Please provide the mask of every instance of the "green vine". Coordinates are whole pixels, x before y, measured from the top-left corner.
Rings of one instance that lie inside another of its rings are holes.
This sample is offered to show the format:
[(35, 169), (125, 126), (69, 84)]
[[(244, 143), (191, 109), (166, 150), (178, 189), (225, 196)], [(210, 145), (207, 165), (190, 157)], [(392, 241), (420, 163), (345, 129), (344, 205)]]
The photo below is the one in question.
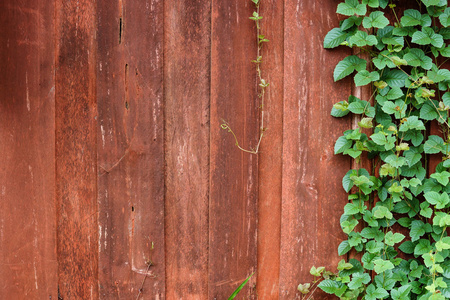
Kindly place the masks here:
[[(315, 280), (298, 286), (302, 299), (311, 299), (317, 287), (342, 299), (399, 299), (439, 300), (450, 298), (450, 238), (447, 233), (447, 228), (450, 224), (450, 127), (449, 123), (450, 95), (450, 71), (443, 67), (450, 56), (450, 48), (446, 45), (450, 37), (450, 9), (446, 0), (418, 0), (414, 2), (401, 1), (403, 10), (387, 0), (346, 0), (337, 6), (337, 13), (345, 17), (337, 28), (333, 28), (324, 38), (324, 47), (328, 49), (342, 46), (360, 50), (368, 59), (364, 59), (356, 55), (347, 56), (336, 65), (333, 74), (334, 82), (352, 75), (355, 86), (371, 85), (373, 93), (369, 99), (360, 99), (352, 95), (334, 105), (331, 111), (333, 117), (341, 118), (351, 113), (360, 116), (357, 128), (348, 129), (337, 139), (334, 149), (335, 154), (349, 155), (359, 165), (361, 156), (365, 151), (373, 166), (372, 171), (361, 168), (349, 170), (342, 180), (343, 187), (348, 194), (348, 200), (340, 221), (341, 228), (348, 238), (338, 246), (338, 255), (347, 255), (351, 250), (360, 254), (361, 259), (344, 259), (339, 262), (336, 272), (327, 271), (322, 267), (310, 269)], [(441, 159), (434, 172), (429, 169), (428, 157), (433, 154)], [(429, 126), (433, 123), (440, 127), (440, 135), (429, 135)]]
[(254, 4), (256, 9), (250, 18), (251, 20), (255, 21), (256, 26), (256, 30), (257, 52), (256, 59), (251, 61), (256, 64), (256, 75), (258, 80), (259, 92), (258, 96), (260, 100), (260, 109), (261, 113), (260, 122), (260, 131), (259, 138), (257, 144), (255, 148), (246, 149), (240, 146), (236, 135), (228, 123), (224, 120), (222, 120), (221, 128), (231, 133), (235, 140), (235, 145), (242, 151), (253, 154), (257, 154), (265, 131), (264, 124), (264, 100), (265, 92), (269, 85), (269, 84), (266, 80), (262, 78), (261, 69), (261, 65), (263, 60), (262, 53), (262, 48), (264, 43), (269, 42), (269, 40), (265, 38), (265, 36), (261, 34), (261, 26), (260, 22), (263, 18), (260, 14), (260, 6), (261, 0), (251, 0)]

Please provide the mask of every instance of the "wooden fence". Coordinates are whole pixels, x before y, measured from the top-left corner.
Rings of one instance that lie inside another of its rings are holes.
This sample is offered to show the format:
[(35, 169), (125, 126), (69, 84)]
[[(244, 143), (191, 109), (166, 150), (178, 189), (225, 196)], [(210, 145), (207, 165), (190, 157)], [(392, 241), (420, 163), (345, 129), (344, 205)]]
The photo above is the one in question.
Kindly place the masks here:
[(322, 48), (323, 36), (338, 23), (335, 11), (338, 1), (261, 0), (262, 31), (270, 41), (263, 50), (262, 76), (270, 83), (266, 97), (265, 135), (259, 155), (252, 155), (238, 150), (231, 135), (220, 128), (222, 118), (229, 122), (244, 147), (255, 147), (259, 132), (259, 114), (254, 59), (256, 55), (255, 25), (250, 19), (254, 6), (250, 0), (54, 0), (1, 0), (0, 17), (3, 23), (0, 39), (0, 154), (0, 271), (0, 299), (225, 299), (251, 273), (256, 272), (239, 297), (247, 299), (297, 299), (297, 284), (310, 280), (309, 270), (312, 265), (334, 268), (339, 260), (336, 248), (345, 237), (339, 226), (339, 219), (347, 199), (340, 180), (350, 167), (350, 160), (333, 155), (334, 140), (351, 124), (352, 119), (336, 120), (329, 115), (332, 104), (347, 97), (352, 92), (351, 80), (333, 83), (332, 72), (337, 62), (348, 54), (347, 50), (327, 51)]

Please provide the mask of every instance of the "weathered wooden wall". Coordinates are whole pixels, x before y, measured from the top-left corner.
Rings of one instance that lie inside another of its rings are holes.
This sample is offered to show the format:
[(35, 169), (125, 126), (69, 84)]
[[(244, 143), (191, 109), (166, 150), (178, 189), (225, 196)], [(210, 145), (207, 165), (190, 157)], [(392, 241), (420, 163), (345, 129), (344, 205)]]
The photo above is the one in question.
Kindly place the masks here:
[(55, 0), (1, 0), (0, 17), (4, 24), (0, 38), (0, 152), (2, 159), (0, 166), (0, 299), (124, 299), (147, 299), (225, 299), (250, 273), (257, 272), (239, 296), (248, 299), (295, 299), (297, 284), (310, 280), (309, 270), (312, 265), (335, 266), (339, 259), (336, 248), (344, 237), (338, 222), (346, 197), (340, 183), (351, 161), (333, 155), (334, 141), (353, 120), (334, 120), (329, 115), (332, 103), (347, 97), (351, 90), (350, 80), (334, 84), (331, 76), (335, 64), (347, 54), (344, 50), (327, 51), (322, 48), (323, 36), (337, 24), (336, 1), (262, 0), (262, 31), (270, 41), (264, 48), (263, 76), (271, 83), (266, 96), (265, 134), (259, 155), (244, 153), (235, 148), (232, 136), (219, 127), (223, 118), (230, 123), (244, 148), (256, 146), (259, 130), (259, 100), (257, 96), (255, 67), (250, 61), (256, 57), (255, 24), (249, 17), (254, 10), (251, 0), (140, 0)]

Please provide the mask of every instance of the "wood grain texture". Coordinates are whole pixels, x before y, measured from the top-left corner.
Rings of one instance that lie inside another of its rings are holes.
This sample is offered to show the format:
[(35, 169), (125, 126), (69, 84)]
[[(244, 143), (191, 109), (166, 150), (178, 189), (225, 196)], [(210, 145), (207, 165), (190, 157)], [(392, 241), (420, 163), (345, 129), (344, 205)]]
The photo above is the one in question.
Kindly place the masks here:
[(264, 125), (267, 129), (261, 144), (261, 151), (259, 155), (258, 210), (258, 251), (257, 294), (259, 299), (279, 299), (280, 243), (281, 223), (282, 161), (283, 137), (283, 102), (284, 36), (284, 1), (266, 0), (261, 2), (261, 14), (263, 18), (261, 22), (262, 32), (270, 42), (264, 44), (263, 53), (262, 75), (270, 84), (267, 90), (264, 108)]
[(81, 0), (76, 2), (58, 0), (56, 4), (56, 119), (56, 184), (58, 239), (57, 243), (59, 283), (59, 295), (65, 299), (98, 299), (97, 271), (98, 267), (97, 193), (96, 146), (96, 74), (95, 61), (96, 57), (95, 38), (95, 29), (96, 1)]
[[(99, 277), (100, 299), (136, 299), (145, 277), (145, 282), (139, 299), (165, 299), (164, 214), (164, 156), (163, 123), (163, 1), (119, 1), (100, 1), (98, 8), (98, 110), (99, 114), (98, 135), (98, 192), (100, 212), (99, 217)], [(153, 264), (148, 267), (149, 260)]]
[(166, 178), (165, 182), (166, 295), (167, 299), (208, 299), (208, 238), (209, 182), (209, 127), (210, 81), (210, 52), (211, 2), (202, 0), (188, 1), (169, 0), (165, 2), (164, 32), (165, 36), (164, 57), (165, 149)]
[(0, 59), (2, 63), (2, 70), (0, 74), (0, 150), (1, 156), (0, 173), (0, 299), (57, 299), (56, 233), (54, 193), (55, 187), (54, 174), (54, 115), (55, 111), (54, 92), (54, 3), (41, 1), (0, 1), (0, 15), (4, 28), (0, 37)]
[[(249, 19), (254, 9), (252, 1), (212, 1), (211, 55), (211, 119), (210, 150), (211, 154), (209, 226), (209, 299), (226, 299), (250, 274), (256, 270), (257, 254), (256, 218), (257, 214), (257, 156), (242, 152), (235, 146), (233, 136), (220, 128), (221, 119), (226, 120), (234, 130), (242, 146), (246, 148), (255, 147), (259, 134), (258, 121), (258, 107), (259, 103), (256, 93), (256, 80), (255, 67), (250, 61), (256, 57), (256, 31), (254, 22)], [(240, 294), (248, 299), (256, 298), (253, 290), (256, 277), (254, 277)]]
[[(337, 3), (332, 0), (318, 2), (314, 1), (285, 0), (284, 86), (283, 159), (281, 249), (280, 274), (280, 299), (299, 299), (296, 288), (299, 283), (310, 282), (312, 278), (309, 272), (311, 266), (323, 266), (334, 270), (340, 258), (337, 255), (337, 247), (345, 237), (339, 225), (339, 218), (347, 201), (347, 196), (341, 185), (342, 178), (350, 167), (350, 160), (333, 154), (334, 141), (351, 125), (351, 119), (335, 119), (330, 116), (330, 111), (333, 104), (348, 97), (351, 92), (351, 82), (347, 80), (333, 84), (332, 73), (337, 62), (350, 53), (338, 50), (328, 51), (323, 49), (323, 39), (327, 32), (338, 23), (335, 11)], [(316, 293), (315, 299), (327, 299), (326, 295)]]

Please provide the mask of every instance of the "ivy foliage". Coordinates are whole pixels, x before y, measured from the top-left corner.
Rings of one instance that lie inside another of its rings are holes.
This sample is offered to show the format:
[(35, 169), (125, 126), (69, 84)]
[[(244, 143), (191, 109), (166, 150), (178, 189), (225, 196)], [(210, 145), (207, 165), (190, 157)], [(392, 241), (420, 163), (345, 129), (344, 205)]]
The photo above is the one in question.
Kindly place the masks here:
[[(450, 48), (447, 44), (450, 37), (450, 8), (445, 0), (432, 0), (402, 1), (402, 9), (387, 0), (346, 0), (337, 6), (337, 12), (343, 19), (337, 27), (328, 32), (324, 39), (324, 47), (330, 49), (338, 47), (359, 48), (360, 55), (347, 56), (336, 65), (333, 74), (334, 82), (352, 76), (355, 86), (371, 86), (373, 93), (369, 99), (360, 99), (352, 95), (334, 104), (330, 115), (339, 118), (352, 114), (361, 116), (357, 128), (348, 129), (337, 139), (334, 149), (335, 154), (348, 155), (359, 164), (364, 151), (373, 163), (373, 170), (358, 168), (349, 170), (342, 180), (343, 187), (348, 194), (348, 202), (343, 209), (344, 213), (340, 220), (341, 229), (349, 237), (338, 246), (338, 255), (347, 255), (351, 250), (360, 254), (361, 259), (342, 260), (337, 267), (337, 272), (330, 272), (321, 267), (310, 269), (315, 281), (299, 285), (299, 290), (305, 298), (319, 288), (342, 299), (388, 299), (399, 300), (406, 299), (433, 300), (450, 299), (450, 237), (447, 232), (450, 221), (450, 131), (449, 121), (450, 99), (450, 71), (443, 66), (450, 56)], [(443, 159), (434, 170), (427, 171), (427, 159), (431, 153)], [(440, 126), (440, 135), (429, 135), (427, 129), (433, 121)]]

